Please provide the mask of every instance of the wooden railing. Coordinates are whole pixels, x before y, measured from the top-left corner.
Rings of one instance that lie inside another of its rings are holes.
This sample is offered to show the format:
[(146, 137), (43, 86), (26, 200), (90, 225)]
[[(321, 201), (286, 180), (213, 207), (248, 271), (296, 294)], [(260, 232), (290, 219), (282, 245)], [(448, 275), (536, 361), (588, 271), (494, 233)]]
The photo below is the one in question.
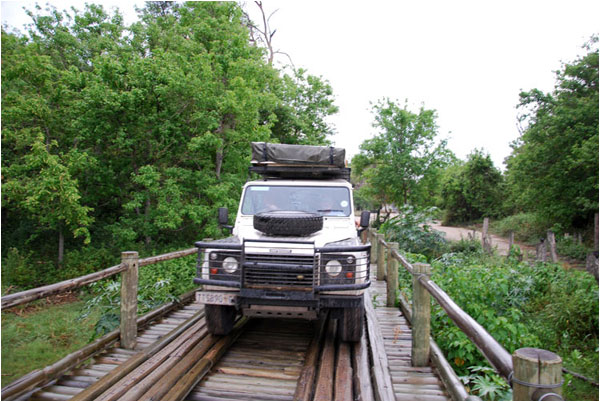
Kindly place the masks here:
[[(137, 316), (138, 267), (145, 266), (191, 255), (197, 253), (197, 247), (145, 258), (139, 259), (138, 252), (123, 252), (121, 264), (84, 276), (45, 286), (1, 297), (1, 305), (2, 309), (13, 307), (44, 298), (52, 295), (70, 291), (112, 276), (121, 273), (121, 319), (120, 328), (100, 338), (78, 351), (74, 352), (50, 366), (40, 370), (35, 370), (11, 384), (2, 388), (2, 399), (9, 399), (13, 396), (32, 388), (45, 381), (52, 380), (64, 372), (89, 358), (109, 344), (119, 340), (121, 347), (129, 349), (134, 348), (138, 328), (178, 307), (179, 303), (175, 302), (169, 303), (140, 317)], [(182, 302), (190, 300), (195, 296), (193, 291), (179, 297)]]
[[(372, 246), (372, 262), (377, 264), (377, 280), (386, 279), (388, 292), (387, 303), (389, 307), (395, 306), (397, 299), (407, 319), (412, 325), (412, 366), (422, 366), (435, 358), (431, 345), (437, 346), (430, 340), (431, 296), (435, 299), (449, 317), (476, 346), (499, 374), (505, 378), (513, 389), (513, 400), (561, 400), (562, 372), (562, 360), (558, 355), (541, 349), (523, 348), (516, 350), (512, 355), (478, 323), (455, 303), (437, 284), (430, 279), (431, 267), (427, 264), (416, 263), (411, 265), (397, 250), (397, 244), (386, 242), (383, 235), (371, 229), (369, 233)], [(403, 298), (398, 296), (398, 262), (412, 275), (412, 306)], [(460, 384), (445, 384), (457, 399), (464, 399), (464, 390)]]

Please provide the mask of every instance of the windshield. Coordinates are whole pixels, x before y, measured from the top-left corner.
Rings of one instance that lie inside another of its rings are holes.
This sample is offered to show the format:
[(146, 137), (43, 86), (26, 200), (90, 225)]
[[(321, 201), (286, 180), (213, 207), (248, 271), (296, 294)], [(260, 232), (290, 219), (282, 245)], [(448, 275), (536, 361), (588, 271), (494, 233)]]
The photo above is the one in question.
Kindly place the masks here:
[(287, 211), (302, 211), (316, 213), (325, 216), (349, 216), (351, 212), (350, 197), (349, 189), (344, 187), (326, 187), (270, 186), (255, 185), (247, 187), (242, 204), (242, 214), (247, 215), (253, 215), (257, 213), (282, 210)]

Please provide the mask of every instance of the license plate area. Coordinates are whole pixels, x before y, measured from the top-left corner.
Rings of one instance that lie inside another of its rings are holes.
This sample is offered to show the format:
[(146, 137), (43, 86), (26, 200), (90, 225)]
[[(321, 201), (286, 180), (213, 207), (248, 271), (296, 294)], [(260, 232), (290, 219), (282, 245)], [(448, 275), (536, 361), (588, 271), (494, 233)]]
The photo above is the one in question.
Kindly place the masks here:
[(200, 303), (206, 304), (219, 305), (230, 305), (235, 306), (237, 297), (235, 294), (224, 293), (208, 292), (196, 292), (196, 301)]

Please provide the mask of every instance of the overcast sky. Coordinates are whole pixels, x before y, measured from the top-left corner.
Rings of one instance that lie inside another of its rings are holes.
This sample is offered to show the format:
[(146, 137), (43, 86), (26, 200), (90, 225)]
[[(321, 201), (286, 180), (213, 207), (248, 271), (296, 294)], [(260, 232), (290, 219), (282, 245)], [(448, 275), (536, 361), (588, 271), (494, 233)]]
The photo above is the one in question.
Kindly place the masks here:
[[(410, 110), (417, 112), (420, 106), (438, 111), (439, 136), (448, 138), (449, 148), (463, 160), (472, 149), (481, 148), (490, 153), (497, 167), (503, 168), (503, 159), (511, 153), (509, 144), (519, 136), (516, 120), (519, 91), (537, 88), (547, 92), (552, 90), (555, 82), (555, 71), (561, 68), (561, 62), (570, 62), (585, 53), (581, 47), (592, 35), (599, 32), (600, 1), (509, 1), (401, 1), (263, 0), (264, 9), (269, 13), (278, 10), (271, 18), (271, 27), (277, 30), (273, 39), (275, 48), (288, 53), (296, 66), (308, 69), (309, 73), (321, 76), (332, 84), (340, 112), (330, 120), (336, 127), (335, 145), (346, 148), (350, 157), (358, 152), (360, 143), (374, 134), (370, 104), (384, 97), (398, 100), (402, 106), (407, 99)], [(32, 9), (34, 2), (6, 2), (2, 1), (2, 23), (17, 28), (30, 21), (22, 10), (23, 4)], [(134, 3), (125, 1), (100, 2), (108, 8), (118, 5), (128, 22), (135, 20)], [(51, 1), (60, 9), (83, 2)], [(253, 1), (247, 1), (246, 7), (254, 17), (258, 9)], [(287, 63), (287, 58), (279, 58), (280, 62)]]

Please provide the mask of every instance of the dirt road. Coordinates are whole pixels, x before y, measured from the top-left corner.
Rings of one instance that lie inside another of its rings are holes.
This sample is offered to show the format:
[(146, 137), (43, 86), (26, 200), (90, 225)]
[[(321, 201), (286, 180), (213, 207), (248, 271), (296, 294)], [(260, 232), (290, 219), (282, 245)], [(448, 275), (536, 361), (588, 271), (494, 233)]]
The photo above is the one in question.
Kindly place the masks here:
[[(469, 235), (474, 233), (476, 239), (481, 241), (482, 235), (480, 231), (475, 231), (463, 228), (457, 227), (442, 226), (439, 222), (435, 222), (430, 226), (434, 229), (444, 233), (447, 240), (454, 241), (458, 241), (462, 239), (467, 239)], [(509, 244), (508, 240), (491, 234), (492, 248), (497, 248), (499, 255), (508, 255), (509, 248)]]

